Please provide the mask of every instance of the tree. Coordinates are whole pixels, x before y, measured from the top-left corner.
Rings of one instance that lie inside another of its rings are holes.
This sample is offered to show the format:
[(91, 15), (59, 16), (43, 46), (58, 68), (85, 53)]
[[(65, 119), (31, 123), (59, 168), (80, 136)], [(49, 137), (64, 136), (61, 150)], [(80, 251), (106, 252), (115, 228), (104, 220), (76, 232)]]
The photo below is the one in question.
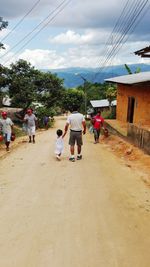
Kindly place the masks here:
[(73, 110), (77, 108), (82, 111), (82, 107), (84, 99), (84, 94), (83, 92), (78, 90), (79, 89), (69, 89), (65, 91), (63, 99), (63, 106), (64, 110), (68, 111), (68, 110), (72, 112)]
[(35, 70), (34, 67), (31, 67), (31, 64), (26, 62), (25, 60), (19, 60), (16, 64), (11, 64), (11, 68), (9, 69), (7, 81), (8, 82), (9, 94), (11, 98), (12, 106), (17, 107), (21, 107), (24, 109), (28, 108), (30, 106), (32, 102), (36, 100), (36, 90), (35, 81), (37, 77), (38, 73), (38, 70)]
[(47, 73), (37, 70), (29, 63), (24, 60), (20, 59), (19, 61), (14, 64), (11, 64), (7, 77), (7, 84), (9, 91), (9, 95), (11, 99), (12, 106), (19, 107), (23, 108), (23, 111), (21, 115), (21, 119), (23, 117), (26, 109), (33, 106), (33, 102), (38, 102), (42, 104), (45, 108), (49, 108), (61, 106), (63, 94), (65, 90), (63, 87), (63, 80), (58, 78), (55, 74)]
[(109, 100), (109, 106), (111, 112), (111, 102), (116, 99), (117, 94), (117, 90), (115, 86), (109, 86), (106, 91), (106, 95), (108, 102)]
[(38, 78), (35, 82), (36, 87), (37, 85), (37, 100), (41, 102), (47, 108), (55, 107), (57, 106), (61, 107), (62, 105), (62, 100), (65, 90), (63, 86), (63, 79), (58, 78), (56, 74), (55, 74), (40, 72), (39, 76), (38, 74)]
[[(97, 83), (93, 84), (89, 82), (87, 82), (86, 85), (86, 92), (87, 102), (87, 106), (90, 106), (90, 101), (93, 100), (98, 100), (105, 99), (106, 97), (106, 84), (101, 84)], [(85, 88), (84, 86), (80, 86), (76, 88), (81, 91), (85, 94)]]
[[(6, 70), (1, 64), (0, 67), (0, 106), (2, 106), (2, 101), (5, 94), (2, 89), (3, 86), (5, 86), (5, 70)], [(0, 31), (1, 31), (8, 26), (8, 22), (3, 20), (2, 16), (1, 18), (0, 16)], [(0, 42), (0, 49), (5, 49), (4, 45)]]
[[(4, 29), (8, 26), (8, 22), (3, 20), (2, 16), (1, 18), (0, 16), (0, 31)], [(4, 45), (1, 43), (0, 44), (0, 49), (5, 49)]]
[(7, 82), (7, 75), (8, 69), (5, 67), (1, 65), (0, 66), (0, 108), (2, 105), (3, 97), (6, 95), (7, 91), (7, 86), (6, 88)]
[[(133, 73), (127, 64), (125, 64), (125, 67), (128, 73), (129, 74), (133, 74)], [(141, 72), (141, 71), (140, 67), (137, 67), (134, 73), (138, 73)]]

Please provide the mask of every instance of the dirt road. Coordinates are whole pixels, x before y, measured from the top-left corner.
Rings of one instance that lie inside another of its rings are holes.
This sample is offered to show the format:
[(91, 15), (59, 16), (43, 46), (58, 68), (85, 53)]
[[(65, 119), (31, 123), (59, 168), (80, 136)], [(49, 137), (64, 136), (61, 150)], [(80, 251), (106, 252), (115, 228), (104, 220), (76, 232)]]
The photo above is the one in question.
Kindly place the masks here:
[[(68, 158), (69, 152), (67, 143), (68, 135), (65, 140), (65, 152), (61, 162), (56, 161), (53, 153), (54, 149), (55, 129), (51, 129), (38, 135), (36, 139), (36, 144), (23, 144), (13, 151), (5, 158), (0, 160), (0, 267), (150, 267), (150, 190), (141, 179), (142, 173), (134, 170), (124, 165), (122, 161), (105, 148), (104, 144), (94, 145), (91, 135), (84, 136), (83, 160), (69, 163)], [(60, 127), (64, 126), (65, 121), (61, 120), (56, 123)]]

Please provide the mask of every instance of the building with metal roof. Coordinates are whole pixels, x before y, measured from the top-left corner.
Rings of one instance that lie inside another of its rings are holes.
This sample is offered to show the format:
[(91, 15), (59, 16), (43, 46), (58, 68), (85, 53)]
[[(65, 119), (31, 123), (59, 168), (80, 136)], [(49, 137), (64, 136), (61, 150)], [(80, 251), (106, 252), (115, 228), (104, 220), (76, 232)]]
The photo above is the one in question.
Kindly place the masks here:
[(150, 72), (140, 72), (142, 73), (132, 74), (122, 76), (110, 78), (104, 81), (118, 84), (117, 85), (117, 98), (116, 119), (123, 123), (127, 123), (128, 127), (127, 134), (131, 141), (143, 149), (150, 155)]
[(118, 83), (122, 84), (126, 84), (130, 85), (134, 84), (145, 83), (150, 81), (150, 71), (146, 72), (142, 72), (134, 74), (132, 74), (121, 76), (110, 78), (109, 79), (105, 79), (106, 83), (107, 82), (115, 83), (120, 84)]
[[(109, 107), (109, 101), (106, 99), (102, 99), (104, 100), (91, 100), (90, 102), (93, 108), (100, 108)], [(116, 106), (117, 102), (116, 100), (115, 100), (111, 102), (111, 106)]]
[(142, 57), (143, 58), (150, 58), (150, 46), (149, 46), (147, 47), (146, 47), (137, 51), (134, 52), (134, 54)]

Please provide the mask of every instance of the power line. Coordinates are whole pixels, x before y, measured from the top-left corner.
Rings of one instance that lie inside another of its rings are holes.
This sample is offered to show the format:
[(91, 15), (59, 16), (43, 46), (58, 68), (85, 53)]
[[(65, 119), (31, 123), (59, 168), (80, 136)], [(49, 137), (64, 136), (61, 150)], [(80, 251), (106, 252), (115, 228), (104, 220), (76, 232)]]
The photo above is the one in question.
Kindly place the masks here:
[[(103, 64), (103, 68), (105, 65), (111, 57), (115, 54), (117, 54), (113, 52), (116, 52), (114, 51), (118, 52), (116, 51), (116, 47), (117, 49), (118, 47), (121, 43), (121, 42), (124, 37), (126, 32), (124, 30), (124, 35), (120, 36), (119, 40), (115, 43), (115, 46), (113, 46), (108, 56), (104, 62)], [(129, 25), (130, 27), (126, 29), (129, 30), (130, 29), (137, 16), (139, 15), (142, 10), (147, 3), (147, 2), (141, 4), (143, 4), (143, 5), (140, 10), (136, 15), (136, 17), (132, 17), (134, 18), (134, 21), (131, 22), (133, 23)]]
[[(138, 8), (139, 8), (139, 6), (135, 6), (136, 8), (137, 9), (133, 11), (135, 12), (133, 14), (129, 14), (129, 19), (131, 15), (132, 16), (130, 20), (127, 24), (125, 28), (124, 30), (123, 28), (122, 34), (123, 35), (119, 36), (119, 39), (115, 41), (115, 45), (112, 48), (109, 55), (108, 56), (103, 64), (105, 66), (109, 60), (110, 58), (111, 60), (111, 56), (116, 55), (116, 51), (118, 47), (119, 49), (119, 46), (122, 42), (124, 38), (126, 35), (126, 34), (130, 29), (134, 23), (138, 15), (139, 15), (143, 8), (143, 5), (140, 10)], [(139, 11), (138, 10), (138, 14), (135, 14), (136, 11), (138, 9)]]
[[(116, 39), (116, 36), (119, 32), (119, 35), (121, 31), (121, 27), (124, 20), (125, 22), (126, 18), (126, 14), (130, 13), (129, 12), (129, 9), (128, 8), (130, 0), (128, 0), (125, 5), (121, 13), (119, 18), (116, 23), (115, 26), (112, 31), (107, 41), (101, 54), (105, 57), (108, 53), (109, 55), (109, 46), (112, 42), (112, 38), (113, 40), (113, 44), (114, 42), (114, 35)], [(103, 61), (101, 60), (99, 64), (99, 65), (102, 64)], [(125, 15), (123, 14), (126, 13)], [(105, 50), (106, 48), (106, 52)]]
[[(52, 13), (55, 13), (62, 5), (63, 7), (63, 5), (66, 1), (67, 0), (63, 0), (55, 9), (48, 14), (49, 15), (45, 17), (47, 18), (45, 18), (31, 31), (27, 34), (18, 42), (10, 49), (4, 54), (0, 57), (1, 59), (7, 55), (9, 53), (15, 48), (19, 45), (27, 38), (35, 31), (44, 23), (45, 23), (46, 20), (54, 14)], [(70, 2), (72, 0), (68, 1)]]
[(12, 29), (7, 35), (3, 37), (3, 38), (0, 42), (2, 42), (16, 29), (24, 20), (34, 9), (38, 4), (41, 0), (38, 0), (32, 7), (20, 20)]
[(25, 43), (22, 47), (18, 50), (17, 51), (14, 55), (3, 63), (4, 64), (5, 64), (9, 61), (17, 54), (30, 42), (45, 28), (51, 21), (53, 21), (56, 16), (62, 11), (63, 11), (63, 9), (72, 1), (70, 0), (68, 1), (63, 5), (63, 3), (66, 1), (62, 1), (64, 2), (60, 5), (62, 5), (62, 9), (61, 7), (52, 18), (40, 29)]
[[(114, 41), (114, 45), (109, 49), (110, 51), (107, 50), (106, 57), (104, 54), (105, 59), (101, 64), (99, 68), (100, 68), (100, 70), (95, 76), (93, 80), (95, 80), (96, 77), (102, 70), (111, 59), (111, 62), (113, 58), (118, 52), (122, 46), (123, 45), (123, 41), (127, 34), (132, 28), (134, 25), (134, 30), (136, 25), (137, 27), (137, 22), (136, 24), (137, 19), (141, 14), (141, 13), (147, 4), (149, 2), (147, 1), (149, 0), (138, 3), (138, 0), (135, 5), (135, 0), (132, 6), (134, 6), (134, 9), (130, 7), (130, 11), (126, 23), (123, 23), (123, 20), (121, 24), (124, 27), (119, 26), (119, 30), (116, 34)], [(120, 35), (119, 31), (123, 33)], [(126, 42), (128, 38), (128, 36), (127, 35)], [(138, 24), (140, 21), (141, 20), (138, 20)], [(119, 36), (116, 35), (119, 33)], [(125, 17), (126, 19), (126, 14)], [(125, 41), (124, 42), (125, 44)]]
[[(131, 5), (131, 7), (130, 5), (128, 9), (128, 5), (129, 1), (128, 0), (126, 7), (125, 9), (124, 7), (124, 12), (126, 12), (126, 14), (123, 14), (123, 11), (121, 15), (122, 19), (120, 24), (120, 17), (119, 20), (117, 22), (118, 29), (116, 26), (115, 34), (113, 29), (111, 36), (113, 37), (112, 51), (115, 47), (115, 44), (120, 41), (116, 39), (121, 37), (121, 34), (119, 33), (123, 33), (126, 26), (127, 25), (131, 15), (131, 13), (135, 8), (136, 4), (135, 6), (135, 0)], [(106, 57), (107, 58), (110, 54), (111, 50), (110, 52), (111, 47), (110, 49), (110, 43), (108, 43), (109, 47), (107, 49), (107, 53), (105, 53), (105, 56), (103, 52), (104, 57)], [(103, 61), (104, 60), (101, 60), (101, 64), (100, 65), (104, 64)], [(119, 23), (119, 27), (118, 25)]]

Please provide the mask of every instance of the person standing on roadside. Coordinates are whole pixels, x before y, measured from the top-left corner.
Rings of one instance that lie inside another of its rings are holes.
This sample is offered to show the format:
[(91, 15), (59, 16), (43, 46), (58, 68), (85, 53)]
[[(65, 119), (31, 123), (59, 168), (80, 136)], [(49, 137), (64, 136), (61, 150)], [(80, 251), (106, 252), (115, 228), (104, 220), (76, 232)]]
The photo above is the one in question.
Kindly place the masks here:
[(43, 121), (44, 126), (47, 131), (48, 129), (49, 117), (48, 116), (44, 116)]
[(84, 115), (78, 112), (78, 107), (76, 106), (74, 106), (74, 109), (71, 115), (68, 116), (67, 121), (65, 126), (64, 135), (64, 137), (67, 132), (70, 125), (70, 135), (69, 139), (70, 151), (71, 154), (69, 160), (73, 162), (75, 161), (75, 143), (77, 146), (77, 160), (81, 160), (82, 158), (81, 149), (83, 144), (82, 135), (82, 128), (83, 130), (83, 134), (87, 133), (86, 132), (86, 124), (85, 120)]
[(101, 111), (99, 110), (98, 109), (97, 115), (92, 118), (91, 121), (91, 122), (93, 125), (94, 140), (95, 140), (94, 144), (100, 143), (99, 142), (100, 132), (102, 127), (104, 127), (104, 119), (101, 115)]
[(2, 119), (0, 121), (2, 126), (2, 130), (4, 137), (6, 147), (6, 151), (10, 152), (9, 151), (9, 147), (11, 139), (11, 136), (13, 132), (13, 127), (14, 123), (12, 121), (8, 116), (7, 112), (3, 111), (2, 114)]
[(33, 140), (33, 143), (35, 143), (35, 138), (36, 124), (37, 118), (33, 113), (32, 109), (28, 109), (26, 114), (24, 118), (24, 121), (27, 125), (27, 130), (29, 138), (29, 142), (30, 144)]

